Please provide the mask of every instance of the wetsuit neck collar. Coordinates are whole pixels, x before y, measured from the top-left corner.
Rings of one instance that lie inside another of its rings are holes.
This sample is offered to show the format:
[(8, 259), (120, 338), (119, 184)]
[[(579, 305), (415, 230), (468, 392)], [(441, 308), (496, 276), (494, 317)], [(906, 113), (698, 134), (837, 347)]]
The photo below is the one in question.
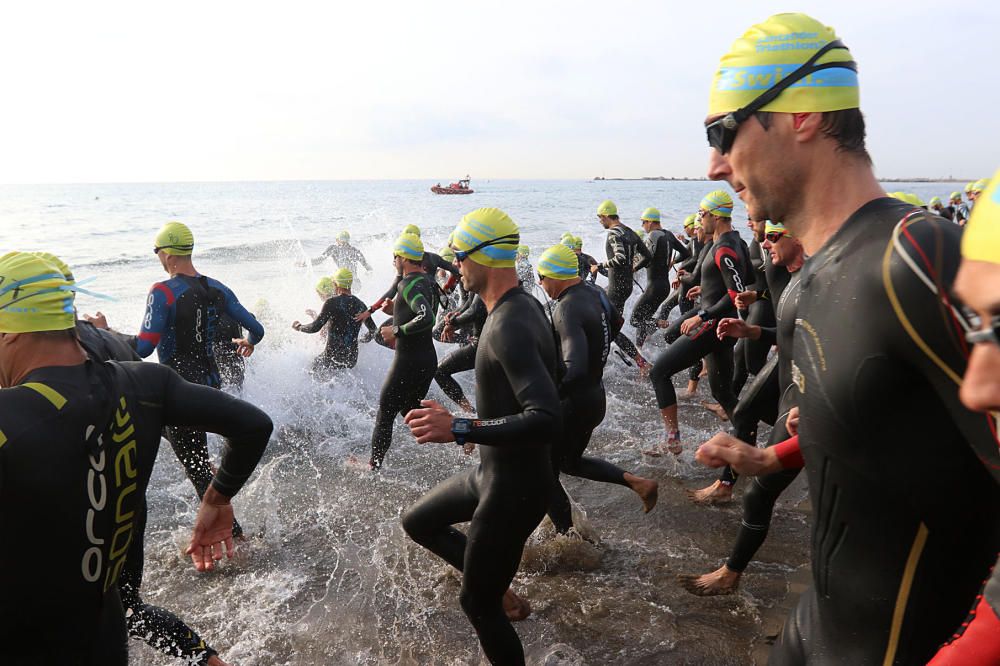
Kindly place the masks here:
[(520, 293), (527, 293), (518, 285), (511, 288), (498, 298), (494, 305), (493, 310), (494, 311), (502, 304), (510, 298)]

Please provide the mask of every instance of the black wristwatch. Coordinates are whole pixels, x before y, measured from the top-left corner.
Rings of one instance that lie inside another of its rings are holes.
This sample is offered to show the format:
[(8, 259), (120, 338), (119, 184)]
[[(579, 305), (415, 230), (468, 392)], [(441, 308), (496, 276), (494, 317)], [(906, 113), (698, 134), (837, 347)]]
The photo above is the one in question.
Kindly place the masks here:
[(398, 338), (400, 333), (400, 327), (395, 325), (393, 325), (391, 331), (392, 329), (393, 336)]
[(703, 320), (704, 322), (707, 318), (708, 314), (706, 310), (702, 309), (697, 312), (697, 316)]
[(451, 433), (455, 436), (455, 443), (461, 446), (466, 443), (466, 437), (471, 433), (472, 425), (472, 420), (464, 418), (453, 418)]

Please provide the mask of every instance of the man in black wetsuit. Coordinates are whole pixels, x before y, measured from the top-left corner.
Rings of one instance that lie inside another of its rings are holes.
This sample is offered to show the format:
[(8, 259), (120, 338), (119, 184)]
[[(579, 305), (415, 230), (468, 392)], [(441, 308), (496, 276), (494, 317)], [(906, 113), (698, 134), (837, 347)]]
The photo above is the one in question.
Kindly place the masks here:
[[(658, 482), (629, 473), (602, 459), (583, 455), (594, 430), (605, 418), (606, 398), (602, 378), (612, 339), (621, 327), (622, 318), (600, 287), (583, 281), (578, 277), (576, 258), (571, 250), (560, 244), (547, 249), (538, 262), (538, 280), (546, 293), (556, 304), (551, 316), (559, 357), (559, 389), (563, 413), (563, 433), (553, 446), (553, 464), (557, 480), (560, 472), (583, 478), (628, 487), (639, 496), (647, 513), (656, 505)], [(554, 484), (548, 514), (558, 532), (565, 534), (573, 527), (571, 503), (559, 480)]]
[[(510, 589), (526, 540), (545, 515), (553, 480), (550, 447), (559, 434), (561, 419), (560, 403), (555, 381), (557, 357), (551, 327), (538, 300), (520, 289), (514, 264), (519, 235), (517, 225), (503, 212), (494, 208), (481, 208), (465, 216), (454, 233), (452, 242), (466, 287), (481, 297), (489, 313), (480, 341), (476, 361), (477, 420), (454, 418), (436, 402), (429, 401), (407, 415), (407, 422), (418, 442), (472, 442), (479, 445), (480, 465), (440, 483), (408, 509), (401, 520), (408, 536), (463, 572), (460, 601), (491, 664), (524, 665), (523, 647), (508, 618), (521, 619), (531, 611)], [(465, 535), (451, 526), (471, 520)]]
[[(633, 274), (637, 254), (648, 260), (652, 259), (650, 251), (633, 230), (626, 226), (620, 221), (615, 204), (608, 199), (600, 204), (597, 214), (601, 225), (607, 230), (606, 247), (607, 261), (591, 266), (592, 275), (599, 273), (606, 276), (608, 280), (607, 294), (612, 304), (624, 316), (626, 302), (631, 295), (635, 284)], [(619, 332), (614, 341), (626, 356), (635, 361), (641, 371), (646, 371), (648, 363), (635, 346), (623, 333)]]
[[(722, 320), (718, 327), (718, 335), (760, 341), (768, 346), (777, 345), (778, 354), (748, 388), (735, 413), (733, 438), (756, 446), (756, 422), (764, 410), (771, 410), (770, 423), (774, 425), (768, 445), (772, 446), (787, 439), (785, 422), (795, 403), (796, 393), (792, 375), (792, 351), (796, 313), (799, 295), (799, 280), (804, 260), (804, 252), (800, 241), (790, 235), (784, 225), (768, 221), (764, 246), (775, 266), (786, 267), (789, 282), (779, 281), (770, 294), (778, 300), (776, 327), (764, 327), (735, 318)], [(727, 562), (716, 571), (699, 576), (684, 576), (681, 581), (690, 592), (703, 596), (735, 593), (742, 573), (767, 536), (775, 503), (780, 495), (798, 475), (800, 468), (792, 468), (753, 478), (743, 497), (743, 515), (734, 547)], [(722, 479), (711, 489), (713, 498), (731, 498), (735, 473), (728, 465)]]
[[(327, 341), (324, 351), (313, 363), (313, 372), (322, 377), (327, 377), (331, 371), (340, 368), (352, 368), (356, 365), (358, 356), (358, 334), (362, 323), (355, 320), (356, 315), (368, 309), (364, 303), (351, 293), (353, 274), (348, 268), (340, 268), (331, 279), (334, 291), (332, 295), (324, 301), (324, 305), (312, 323), (302, 324), (298, 321), (292, 322), (292, 329), (311, 334), (326, 328)], [(377, 329), (369, 317), (364, 322), (370, 333), (374, 334)]]
[(655, 317), (657, 310), (670, 293), (671, 287), (669, 273), (675, 261), (688, 259), (691, 255), (690, 250), (673, 234), (663, 230), (660, 223), (660, 212), (654, 208), (647, 208), (641, 216), (642, 228), (647, 234), (646, 243), (650, 256), (641, 258), (635, 266), (636, 270), (646, 268), (647, 278), (644, 291), (634, 307), (631, 322), (637, 329), (636, 343), (641, 349), (647, 337), (656, 329)]
[(700, 205), (701, 223), (714, 242), (694, 273), (699, 286), (688, 293), (699, 293), (702, 300), (702, 308), (692, 316), (677, 320), (667, 329), (666, 337), (670, 344), (654, 363), (650, 376), (656, 393), (657, 401), (667, 434), (666, 440), (643, 452), (656, 457), (668, 451), (677, 455), (681, 449), (676, 393), (672, 381), (673, 375), (705, 358), (707, 363), (712, 394), (731, 420), (737, 400), (732, 388), (734, 340), (728, 338), (721, 340), (715, 335), (717, 322), (724, 317), (736, 317), (735, 296), (746, 289), (749, 264), (746, 247), (732, 226), (731, 219), (733, 204), (731, 197), (725, 191), (717, 190), (705, 196)]
[[(143, 537), (135, 515), (144, 509), (144, 499), (164, 424), (198, 425), (228, 437), (219, 470), (204, 493), (189, 551), (197, 569), (206, 571), (232, 547), (232, 510), (228, 499), (238, 492), (255, 467), (270, 437), (271, 421), (263, 412), (222, 392), (187, 383), (165, 366), (142, 363), (101, 363), (88, 359), (74, 332), (73, 279), (63, 263), (45, 254), (12, 252), (0, 258), (0, 387), (0, 469), (0, 529), (32, 544), (32, 548), (3, 548), (0, 555), (0, 661), (5, 664), (124, 664), (128, 661), (125, 621), (117, 583), (137, 549), (129, 545)], [(203, 646), (200, 653), (184, 654), (195, 663), (223, 663)], [(52, 620), (54, 602), (69, 620)]]
[[(886, 196), (874, 175), (864, 143), (864, 121), (859, 109), (856, 64), (831, 29), (803, 14), (783, 14), (750, 28), (724, 58), (712, 86), (706, 127), (712, 151), (708, 176), (729, 181), (756, 218), (779, 219), (801, 240), (809, 259), (802, 272), (794, 338), (792, 374), (800, 410), (798, 435), (808, 477), (812, 509), (812, 586), (802, 594), (771, 654), (771, 664), (925, 664), (962, 621), (1000, 551), (1000, 490), (982, 462), (995, 469), (1000, 465), (994, 419), (962, 406), (957, 389), (967, 361), (962, 319), (949, 293), (959, 262), (960, 229), (936, 215)], [(768, 90), (739, 85), (736, 73), (767, 68), (780, 55), (782, 78)], [(757, 45), (772, 43), (783, 46), (777, 57)]]
[[(243, 356), (249, 357), (264, 335), (263, 326), (241, 304), (231, 289), (217, 280), (200, 274), (193, 265), (194, 238), (190, 228), (179, 222), (168, 222), (157, 234), (153, 249), (169, 279), (154, 284), (147, 299), (146, 308), (139, 334), (129, 339), (141, 357), (147, 357), (156, 349), (160, 363), (170, 366), (187, 381), (218, 388), (222, 383), (214, 356), (215, 332), (222, 314), (227, 314), (250, 332), (248, 338), (232, 340)], [(200, 497), (208, 487), (212, 474), (205, 432), (190, 428), (169, 427), (166, 436)], [(107, 320), (99, 313), (89, 321), (102, 328), (107, 328)], [(242, 538), (242, 531), (238, 523), (234, 523), (234, 535)]]
[(314, 265), (321, 263), (329, 256), (339, 268), (345, 268), (356, 274), (359, 262), (366, 271), (371, 271), (371, 267), (360, 250), (350, 244), (350, 234), (346, 229), (338, 233), (334, 244), (330, 245), (321, 255), (310, 262)]
[[(769, 259), (769, 253), (761, 247), (765, 240), (765, 220), (751, 220), (747, 221), (753, 238), (748, 245), (753, 281), (744, 292), (737, 295), (735, 301), (738, 311), (745, 314), (745, 321), (751, 325), (772, 328), (775, 323), (773, 303), (768, 291), (768, 274), (776, 272)], [(734, 349), (734, 367), (733, 389), (736, 396), (741, 393), (750, 375), (758, 375), (766, 362), (770, 347), (756, 340), (741, 338)]]
[(420, 401), (425, 397), (437, 367), (437, 357), (432, 338), (438, 289), (431, 276), (425, 270), (422, 262), (424, 251), (420, 238), (412, 234), (403, 234), (396, 240), (393, 250), (393, 261), (397, 274), (395, 299), (385, 303), (382, 310), (393, 316), (393, 326), (384, 325), (380, 330), (381, 336), (387, 343), (394, 344), (394, 358), (382, 386), (378, 410), (372, 435), (369, 468), (379, 470), (391, 443), (394, 421), (397, 414), (404, 416), (411, 410), (420, 406)]

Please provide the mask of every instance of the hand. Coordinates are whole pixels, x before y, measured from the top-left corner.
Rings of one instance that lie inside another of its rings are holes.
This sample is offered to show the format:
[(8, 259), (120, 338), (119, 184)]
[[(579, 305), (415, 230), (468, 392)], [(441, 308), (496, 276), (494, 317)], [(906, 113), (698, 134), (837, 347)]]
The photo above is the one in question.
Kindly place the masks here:
[(396, 337), (393, 332), (393, 326), (384, 326), (380, 328), (380, 333), (382, 337), (385, 342), (390, 343), (396, 339)]
[(247, 338), (234, 338), (230, 341), (238, 346), (237, 352), (240, 356), (249, 357), (253, 354), (255, 347)]
[(422, 408), (410, 410), (406, 415), (404, 419), (405, 424), (410, 427), (412, 433), (416, 438), (418, 443), (446, 443), (456, 441), (451, 431), (453, 418), (451, 414), (437, 402), (432, 400), (421, 400)]
[(695, 455), (696, 460), (709, 467), (721, 467), (728, 464), (738, 473), (744, 475), (761, 475), (779, 471), (783, 468), (772, 447), (761, 449), (750, 445), (726, 433), (719, 433), (698, 448)]
[(656, 322), (657, 327), (660, 328), (668, 328), (669, 326), (669, 321), (665, 319), (658, 319)]
[(298, 320), (296, 320), (291, 325), (293, 329), (297, 331), (300, 330), (301, 324)]
[(687, 270), (683, 268), (678, 268), (676, 274), (678, 278), (679, 278), (688, 274)]
[(372, 316), (372, 311), (365, 310), (354, 317), (354, 321), (359, 322), (363, 322)]
[(232, 534), (234, 515), (230, 500), (210, 486), (205, 493), (198, 511), (190, 544), (184, 553), (189, 554), (197, 571), (209, 571), (214, 569), (215, 563), (223, 558), (223, 546), (228, 557), (232, 557), (234, 547)]
[(687, 239), (685, 234), (679, 233), (678, 233), (674, 235), (678, 240), (682, 242), (686, 242)]
[(675, 289), (679, 288), (680, 284), (680, 280), (678, 279), (674, 279), (671, 283), (671, 289)]
[(703, 321), (700, 316), (694, 315), (683, 322), (680, 327), (681, 334), (686, 335), (690, 332), (695, 329), (703, 323)]
[(392, 315), (393, 311), (394, 301), (388, 298), (382, 306), (381, 309), (382, 312), (388, 315)]
[(740, 310), (745, 310), (752, 304), (757, 301), (757, 293), (753, 290), (749, 291), (740, 292), (735, 299), (735, 306)]
[(753, 334), (755, 329), (757, 329), (757, 337), (759, 337), (759, 328), (748, 324), (740, 318), (723, 318), (719, 323), (717, 329), (717, 337), (721, 340), (726, 337), (739, 338), (747, 338), (756, 339)]
[(596, 274), (599, 270), (599, 264), (591, 264), (589, 268), (591, 274)]
[(441, 340), (447, 342), (452, 342), (454, 338), (454, 330), (450, 324), (446, 324), (441, 332)]
[(97, 328), (107, 330), (109, 327), (105, 315), (99, 311), (93, 316), (85, 314), (83, 318)]
[(700, 296), (701, 292), (701, 286), (699, 285), (693, 287), (687, 292), (687, 296), (688, 300), (694, 301), (698, 297)]
[(306, 314), (313, 319), (315, 319), (317, 315), (316, 314), (315, 310), (306, 308), (305, 312)]
[(800, 411), (798, 406), (792, 407), (786, 420), (786, 429), (790, 435), (794, 437), (798, 434), (799, 424), (799, 417)]

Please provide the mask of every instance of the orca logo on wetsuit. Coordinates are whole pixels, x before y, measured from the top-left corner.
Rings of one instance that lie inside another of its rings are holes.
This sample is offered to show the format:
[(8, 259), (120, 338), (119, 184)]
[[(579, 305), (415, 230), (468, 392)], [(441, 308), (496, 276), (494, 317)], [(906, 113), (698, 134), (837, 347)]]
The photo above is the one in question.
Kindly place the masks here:
[[(97, 517), (105, 508), (107, 501), (107, 483), (104, 473), (106, 463), (104, 445), (104, 436), (100, 435), (96, 440), (99, 448), (97, 455), (88, 456), (90, 466), (87, 477), (87, 489), (90, 506), (87, 512), (86, 523), (86, 535), (91, 547), (84, 552), (81, 563), (83, 577), (88, 582), (95, 582), (100, 578), (100, 574), (103, 569), (103, 551), (104, 539), (94, 535), (94, 524)], [(89, 440), (95, 428), (92, 424), (87, 429), (85, 438)]]
[(731, 257), (725, 255), (722, 260), (726, 266), (732, 273), (734, 282), (737, 288), (737, 292), (743, 292), (745, 289), (741, 276), (736, 266)]

